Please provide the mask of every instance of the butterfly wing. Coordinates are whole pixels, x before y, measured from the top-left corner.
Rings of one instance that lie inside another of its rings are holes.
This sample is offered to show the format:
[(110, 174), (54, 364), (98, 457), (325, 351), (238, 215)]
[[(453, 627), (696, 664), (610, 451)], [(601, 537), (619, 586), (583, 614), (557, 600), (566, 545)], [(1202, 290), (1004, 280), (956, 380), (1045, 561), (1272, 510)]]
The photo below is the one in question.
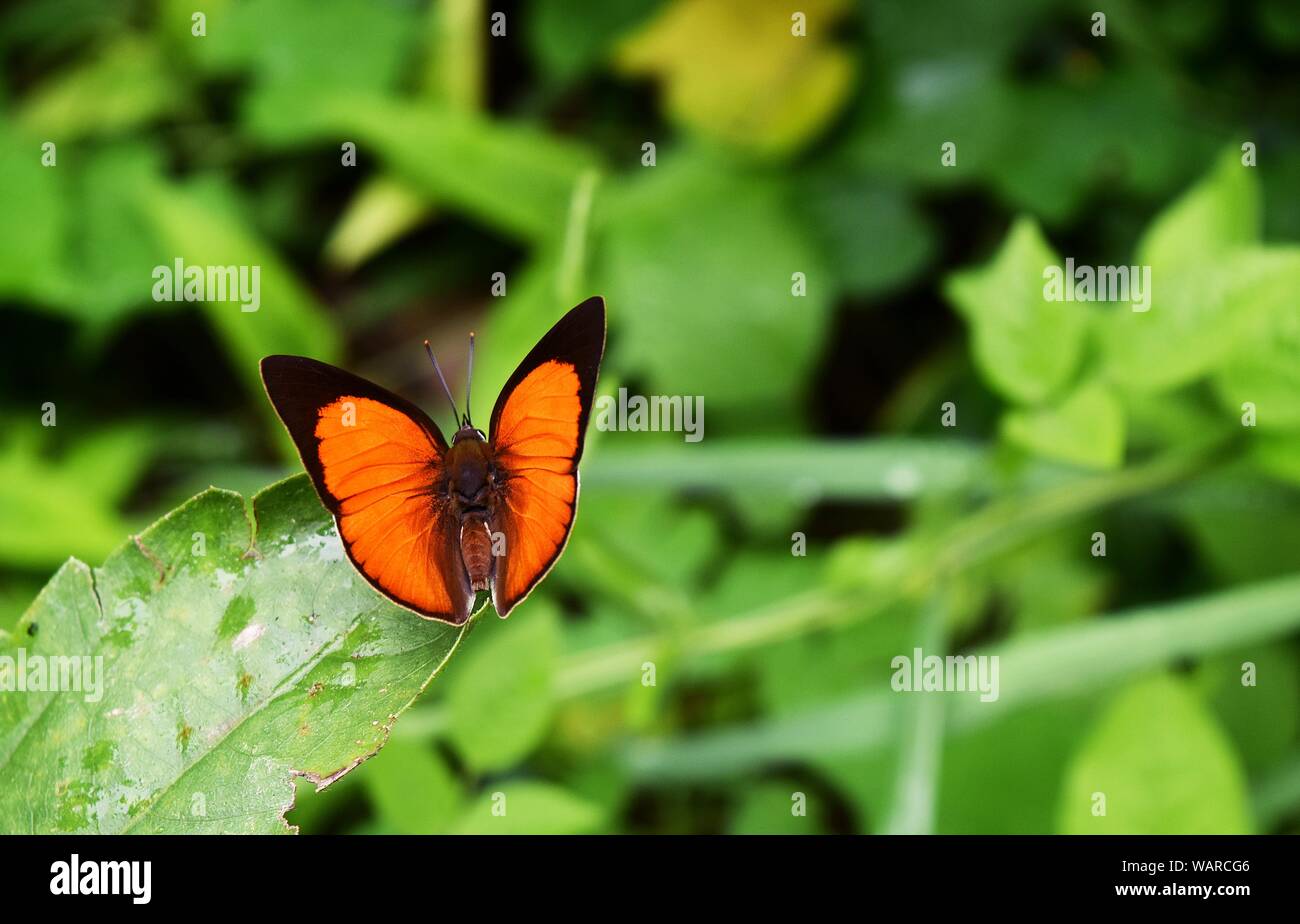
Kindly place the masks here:
[(603, 299), (594, 296), (569, 311), (540, 341), (515, 370), (498, 399), (491, 418), (490, 437), (493, 459), (504, 485), (494, 516), (494, 528), (505, 536), (505, 554), (498, 560), (493, 583), (493, 600), (499, 615), (504, 618), (549, 571), (565, 547), (576, 512), (579, 463), (605, 342), (606, 319)]
[(303, 357), (276, 355), (262, 359), (261, 373), (268, 396), (291, 436), (321, 500), (334, 517), (347, 555), (359, 572), (379, 592), (421, 616), (460, 625), (468, 618), (474, 599), (458, 550), (458, 526), (445, 508), (443, 462), (448, 446), (437, 426), (418, 407), (364, 379), (327, 364)]

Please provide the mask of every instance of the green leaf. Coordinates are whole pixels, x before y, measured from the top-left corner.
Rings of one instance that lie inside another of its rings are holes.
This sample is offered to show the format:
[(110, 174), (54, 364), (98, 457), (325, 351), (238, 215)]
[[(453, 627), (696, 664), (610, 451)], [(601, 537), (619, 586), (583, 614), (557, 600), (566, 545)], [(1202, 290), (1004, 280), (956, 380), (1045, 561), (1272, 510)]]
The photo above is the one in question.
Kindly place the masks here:
[(967, 735), (952, 735), (946, 740), (942, 757), (937, 834), (1049, 834), (1055, 830), (1055, 807), (1060, 791), (1061, 774), (1078, 745), (1078, 729), (1086, 725), (1096, 710), (1089, 696), (1073, 700), (1043, 703), (1015, 713)]
[(140, 207), (140, 194), (148, 184), (157, 182), (162, 173), (161, 157), (151, 148), (135, 143), (101, 148), (76, 166), (59, 167), (70, 171), (78, 218), (65, 246), (77, 262), (77, 272), (70, 277), (80, 280), (76, 299), (66, 308), (83, 322), (105, 330), (132, 312), (144, 308), (157, 310), (177, 307), (173, 304), (157, 303), (151, 299), (154, 267), (172, 262), (174, 255), (163, 250), (147, 217)]
[(1207, 659), (1197, 666), (1194, 676), (1195, 685), (1233, 740), (1245, 766), (1255, 773), (1269, 770), (1293, 749), (1300, 718), (1293, 705), (1300, 700), (1300, 672), (1290, 645), (1281, 642), (1254, 645)]
[[(659, 5), (659, 0), (625, 0), (619, 3), (609, 3), (604, 0), (535, 0), (530, 9), (530, 21), (526, 36), (532, 55), (540, 67), (561, 81), (569, 81), (595, 68), (609, 55), (614, 41), (634, 27)], [(572, 28), (575, 18), (583, 23), (583, 29)]]
[[(1012, 89), (993, 63), (965, 53), (939, 57), (930, 52), (921, 52), (918, 60), (901, 65), (891, 79), (875, 88), (882, 96), (879, 105), (859, 107), (860, 116), (846, 147), (853, 160), (880, 175), (936, 186), (949, 186), (970, 181), (1017, 152), (1008, 152), (1006, 140), (1012, 117)], [(969, 8), (955, 5), (934, 12), (932, 22), (968, 15)], [(945, 142), (959, 142), (954, 165), (948, 167), (940, 160)], [(906, 24), (901, 22), (888, 31), (890, 47)], [(931, 30), (927, 28), (927, 43), (932, 40)], [(893, 16), (905, 19), (898, 11)]]
[(129, 527), (115, 509), (122, 481), (134, 480), (145, 460), (149, 445), (126, 434), (116, 437), (111, 432), (89, 438), (86, 449), (101, 448), (107, 454), (97, 461), (97, 472), (86, 473), (86, 457), (80, 453), (57, 460), (46, 459), (29, 440), (14, 439), (0, 451), (0, 561), (28, 568), (55, 568), (71, 554), (93, 559), (101, 558), (116, 548)]
[(167, 65), (156, 43), (140, 37), (129, 36), (119, 38), (40, 86), (29, 94), (17, 119), (29, 133), (56, 141), (59, 145), (89, 136), (124, 132), (178, 111), (186, 102), (185, 85), (168, 72)]
[[(209, 13), (208, 34), (201, 40), (187, 43), (202, 69), (221, 75), (249, 72), (257, 94), (265, 91), (278, 105), (287, 102), (291, 91), (307, 102), (345, 91), (391, 91), (407, 65), (418, 36), (416, 9), (408, 4), (386, 0), (246, 0)], [(308, 21), (311, 29), (301, 28)]]
[[(820, 833), (811, 808), (808, 804), (815, 801), (817, 793), (804, 792), (795, 784), (782, 784), (772, 782), (758, 784), (746, 790), (729, 826), (729, 833), (752, 835), (791, 835)], [(795, 800), (801, 795), (806, 814), (795, 814), (795, 809), (800, 803)]]
[(375, 753), (386, 741), (390, 727), (443, 666), (459, 641), (461, 630), (420, 619), (376, 594), (345, 561), (333, 524), (302, 475), (265, 489), (254, 498), (252, 524), (241, 496), (212, 488), (169, 514), (93, 569), (74, 559), (62, 566), (0, 649), (5, 658), (90, 658), (81, 692), (11, 692), (0, 697), (0, 832), (283, 832), (283, 813), (292, 805), (294, 776), (304, 776), (324, 787)]
[(379, 754), (367, 763), (359, 775), (386, 826), (395, 832), (405, 834), (431, 834), (444, 833), (460, 815), (462, 799), (461, 786), (441, 756), (433, 751), (426, 743), (395, 737), (387, 743)]
[(604, 812), (601, 807), (573, 795), (560, 787), (535, 781), (509, 781), (492, 791), (486, 792), (465, 812), (453, 833), (464, 834), (576, 834), (593, 832), (602, 825)]
[(559, 644), (557, 613), (539, 600), (534, 600), (521, 617), (505, 623), (489, 623), (489, 627), (481, 629), (447, 690), (450, 738), (466, 762), (476, 770), (486, 771), (510, 767), (527, 754), (541, 741), (553, 713), (553, 676)]
[[(756, 668), (759, 696), (768, 716), (796, 715), (817, 704), (831, 703), (870, 687), (882, 688), (889, 683), (891, 656), (909, 649), (916, 632), (913, 611), (898, 609), (835, 633), (817, 633), (772, 644), (757, 651), (750, 659)], [(709, 597), (711, 603), (722, 594), (748, 590), (754, 600), (750, 607), (789, 595), (793, 579), (809, 580), (808, 567), (801, 559), (792, 558), (781, 569), (770, 563), (765, 573), (753, 566), (734, 566), (722, 576), (723, 585)], [(740, 581), (748, 582), (748, 587), (730, 587)]]
[(107, 429), (88, 434), (69, 447), (62, 460), (68, 476), (76, 481), (88, 496), (115, 503), (124, 499), (143, 473), (151, 455), (165, 439), (152, 423), (138, 421), (119, 423)]
[[(1241, 764), (1222, 730), (1182, 682), (1167, 676), (1159, 676), (1135, 683), (1119, 694), (1097, 721), (1067, 771), (1062, 791), (1058, 824), (1062, 834), (1242, 834), (1253, 830)], [(1097, 792), (1105, 796), (1105, 815), (1092, 813)]]
[(1123, 463), (1125, 425), (1123, 408), (1112, 392), (1104, 385), (1094, 382), (1079, 387), (1054, 407), (1035, 409), (1011, 409), (1002, 419), (1002, 433), (1012, 442), (1038, 455), (1080, 465), (1101, 468), (1115, 468)]
[(1153, 221), (1138, 246), (1134, 262), (1141, 268), (1150, 267), (1149, 310), (1134, 312), (1126, 304), (1107, 314), (1100, 331), (1107, 378), (1129, 387), (1154, 390), (1168, 389), (1195, 380), (1218, 365), (1241, 344), (1243, 337), (1275, 312), (1293, 290), (1296, 279), (1295, 262), (1287, 251), (1257, 247), (1260, 225), (1260, 193), (1253, 169), (1240, 165), (1240, 152), (1231, 148), (1222, 155), (1210, 173)]
[[(620, 369), (646, 376), (647, 388), (661, 394), (706, 395), (709, 408), (763, 403), (769, 416), (790, 403), (819, 355), (836, 285), (787, 200), (788, 191), (772, 174), (747, 172), (701, 152), (660, 153), (660, 166), (642, 169), (607, 196), (597, 241), (596, 290), (607, 294), (611, 325), (620, 335), (615, 347)], [(792, 295), (792, 275), (806, 274), (807, 295)]]
[(1214, 380), (1215, 388), (1222, 402), (1234, 416), (1242, 415), (1242, 404), (1249, 402), (1255, 405), (1257, 426), (1263, 431), (1300, 430), (1300, 308), (1296, 301), (1296, 292), (1300, 290), (1300, 247), (1274, 247), (1244, 253), (1230, 263), (1229, 271), (1234, 273), (1237, 309), (1243, 316), (1244, 334), (1235, 342), (1236, 348), (1223, 364)]
[(271, 353), (304, 354), (327, 362), (338, 360), (341, 340), (330, 318), (269, 242), (263, 240), (229, 207), (233, 195), (223, 186), (199, 188), (152, 184), (140, 192), (140, 204), (160, 242), (187, 266), (231, 266), (257, 268), (260, 275), (260, 303), (256, 311), (246, 311), (237, 297), (221, 302), (201, 302), (204, 314), (229, 353), (232, 365), (242, 378), (249, 397), (275, 435), (286, 458), (296, 460), (297, 455), (265, 395), (259, 372), (260, 359)]
[(1169, 284), (1172, 274), (1220, 257), (1236, 248), (1258, 242), (1261, 224), (1261, 198), (1255, 169), (1241, 164), (1241, 150), (1231, 146), (1221, 154), (1206, 177), (1156, 217), (1137, 246), (1136, 262), (1141, 265), (1151, 265), (1156, 285)]
[[(1014, 208), (1032, 213), (1054, 227), (1073, 218), (1090, 200), (1163, 197), (1183, 178), (1193, 174), (1216, 149), (1222, 138), (1203, 120), (1182, 115), (1182, 88), (1165, 69), (1150, 64), (1117, 62), (1092, 74), (1078, 73), (1008, 86), (1001, 121), (981, 128), (981, 134), (996, 130), (997, 150), (981, 164), (995, 190)], [(1034, 144), (1023, 144), (1024, 137), (1037, 139)], [(968, 148), (963, 135), (962, 152)]]
[(335, 269), (351, 271), (430, 217), (432, 211), (427, 197), (419, 195), (406, 184), (387, 175), (382, 175), (369, 180), (359, 188), (334, 226), (323, 250), (324, 259)]
[[(828, 168), (813, 172), (799, 180), (799, 195), (804, 204), (811, 232), (818, 237), (830, 269), (836, 274), (840, 288), (855, 295), (868, 295), (894, 288), (915, 275), (934, 255), (936, 248), (934, 231), (929, 221), (903, 190), (857, 171)], [(863, 227), (869, 229), (867, 238), (863, 234)]]
[(682, 510), (677, 508), (676, 500), (664, 492), (647, 489), (636, 493), (588, 493), (583, 498), (583, 517), (576, 522), (572, 539), (576, 549), (591, 544), (599, 547), (591, 552), (613, 557), (636, 568), (638, 576), (649, 576), (662, 585), (693, 586), (700, 571), (715, 558), (721, 537), (714, 517), (701, 510)]
[(1068, 530), (1043, 537), (992, 563), (987, 578), (1011, 615), (1017, 630), (1028, 631), (1076, 622), (1097, 611), (1105, 598), (1109, 575), (1100, 561), (1089, 556), (1080, 556), (1074, 531)]
[(6, 218), (0, 225), (0, 296), (14, 296), (48, 303), (61, 304), (71, 300), (71, 286), (64, 282), (62, 247), (67, 225), (67, 209), (62, 168), (42, 166), (42, 140), (13, 131), (10, 126), (0, 119), (0, 201), (4, 202)]
[(1283, 434), (1259, 433), (1252, 442), (1249, 455), (1253, 462), (1262, 470), (1274, 478), (1295, 485), (1300, 485), (1300, 433), (1291, 432)]
[(340, 138), (357, 143), (359, 164), (371, 151), (397, 176), (441, 206), (459, 210), (495, 228), (529, 241), (558, 242), (563, 234), (579, 178), (598, 164), (589, 149), (521, 123), (510, 123), (426, 100), (415, 103), (356, 92), (341, 92), (328, 98), (296, 103), (290, 115), (283, 115), (278, 108), (252, 113), (252, 127), (259, 139), (272, 144), (289, 144), (320, 138), (337, 145)]
[(1040, 403), (1067, 384), (1080, 362), (1089, 319), (1085, 306), (1078, 302), (1048, 302), (1044, 297), (1044, 269), (1061, 263), (1032, 218), (1022, 217), (1013, 225), (997, 255), (983, 268), (961, 271), (947, 278), (945, 293), (972, 329), (974, 359), (983, 378), (1005, 397), (1024, 403)]
[(1127, 388), (1162, 391), (1193, 381), (1218, 367), (1223, 372), (1215, 381), (1224, 400), (1231, 404), (1241, 389), (1256, 391), (1255, 400), (1282, 399), (1270, 402), (1270, 426), (1284, 425), (1298, 418), (1283, 400), (1291, 389), (1289, 331), (1294, 325), (1295, 312), (1289, 301), (1300, 278), (1300, 249), (1254, 247), (1225, 253), (1209, 261), (1151, 277), (1151, 308), (1145, 312), (1133, 312), (1125, 306), (1107, 314), (1100, 328), (1105, 377)]
[(1300, 495), (1285, 485), (1260, 478), (1254, 469), (1245, 465), (1234, 465), (1206, 475), (1181, 489), (1169, 502), (1169, 507), (1179, 517), (1211, 572), (1230, 582), (1252, 581), (1294, 573), (1296, 569), (1296, 549), (1300, 544)]

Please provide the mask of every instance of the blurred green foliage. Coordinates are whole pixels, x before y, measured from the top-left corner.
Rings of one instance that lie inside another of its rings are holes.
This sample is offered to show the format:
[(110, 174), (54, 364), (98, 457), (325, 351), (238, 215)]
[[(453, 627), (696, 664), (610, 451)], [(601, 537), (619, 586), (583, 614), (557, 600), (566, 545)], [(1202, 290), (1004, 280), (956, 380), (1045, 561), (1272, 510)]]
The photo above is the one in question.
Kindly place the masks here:
[[(1300, 123), (1300, 13), (1284, 0), (1122, 3), (1107, 9), (1107, 36), (1091, 35), (1092, 6), (1078, 2), (902, 0), (806, 2), (803, 37), (783, 5), (716, 0), (540, 0), (491, 6), (476, 0), (211, 0), (200, 37), (189, 6), (170, 0), (31, 2), (0, 13), (0, 324), (0, 629), (10, 628), (69, 554), (98, 565), (128, 536), (209, 483), (249, 494), (297, 467), (255, 374), (261, 355), (290, 351), (340, 363), (439, 410), (418, 341), (429, 336), (454, 382), (462, 380), (464, 334), (479, 331), (474, 413), (482, 421), (513, 366), (566, 307), (597, 291), (609, 300), (611, 337), (601, 390), (705, 396), (705, 440), (687, 445), (677, 433), (591, 432), (580, 515), (564, 560), (513, 620), (482, 622), (376, 756), (320, 793), (303, 780), (291, 819), (309, 833), (503, 830), (492, 800), (510, 784), (509, 830), (696, 832), (1294, 831), (1300, 820), (1297, 633), (1300, 610)], [(891, 660), (920, 644), (1002, 656), (1001, 697), (910, 698), (890, 691)], [(151, 269), (185, 262), (261, 266), (262, 308), (152, 301)], [(1069, 256), (1079, 263), (1152, 266), (1152, 307), (1042, 300), (1042, 269)], [(489, 32), (496, 6), (505, 11), (505, 35)]]

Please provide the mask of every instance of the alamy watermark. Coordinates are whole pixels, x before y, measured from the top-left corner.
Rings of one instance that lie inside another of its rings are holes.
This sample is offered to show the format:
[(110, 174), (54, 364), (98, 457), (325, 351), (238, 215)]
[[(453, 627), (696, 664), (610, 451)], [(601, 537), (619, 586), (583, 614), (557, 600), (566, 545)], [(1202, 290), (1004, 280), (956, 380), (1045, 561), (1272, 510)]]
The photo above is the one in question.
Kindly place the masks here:
[(595, 404), (597, 429), (604, 431), (657, 431), (683, 432), (685, 442), (699, 442), (704, 437), (704, 396), (660, 395), (646, 396), (629, 394), (626, 388), (619, 388), (617, 396), (603, 395), (597, 398)]
[(950, 655), (943, 657), (936, 655), (924, 655), (920, 647), (913, 649), (913, 656), (899, 655), (890, 660), (894, 673), (891, 679), (891, 688), (897, 692), (979, 692), (981, 701), (990, 702), (999, 699), (999, 657), (995, 655)]
[(158, 265), (151, 271), (154, 282), (152, 296), (155, 301), (218, 302), (239, 301), (242, 312), (257, 312), (260, 307), (260, 265), (205, 266), (187, 265), (178, 256), (172, 266)]
[(1076, 265), (1073, 258), (1066, 258), (1064, 266), (1048, 265), (1043, 270), (1043, 298), (1047, 301), (1101, 301), (1130, 302), (1133, 312), (1146, 312), (1151, 308), (1151, 266), (1100, 266)]
[(55, 861), (50, 868), (51, 875), (50, 892), (54, 895), (130, 895), (134, 904), (148, 904), (151, 899), (151, 861), (109, 861), (83, 860), (74, 852), (68, 861)]
[(26, 648), (18, 648), (16, 656), (0, 654), (0, 693), (21, 692), (81, 692), (86, 702), (95, 703), (102, 699), (104, 677), (103, 656), (60, 656), (28, 655)]

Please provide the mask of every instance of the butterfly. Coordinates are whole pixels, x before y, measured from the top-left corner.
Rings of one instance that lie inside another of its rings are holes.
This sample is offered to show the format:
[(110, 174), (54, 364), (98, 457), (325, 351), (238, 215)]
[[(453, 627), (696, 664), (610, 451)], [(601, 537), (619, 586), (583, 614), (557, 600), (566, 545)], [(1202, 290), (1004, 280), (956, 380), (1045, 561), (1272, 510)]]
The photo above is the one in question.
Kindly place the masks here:
[[(410, 402), (358, 376), (322, 362), (301, 356), (271, 355), (259, 364), (267, 395), (289, 433), (322, 503), (331, 512), (348, 558), (367, 582), (383, 595), (424, 618), (460, 625), (470, 617), (479, 591), (489, 591), (498, 614), (504, 619), (548, 573), (565, 548), (576, 513), (579, 488), (578, 467), (605, 343), (606, 318), (603, 298), (591, 297), (566, 313), (525, 357), (508, 380), (494, 406), (487, 435), (459, 412), (426, 340), (425, 345), (459, 425), (449, 445), (432, 419)], [(471, 333), (468, 378), (472, 381), (473, 337)]]

